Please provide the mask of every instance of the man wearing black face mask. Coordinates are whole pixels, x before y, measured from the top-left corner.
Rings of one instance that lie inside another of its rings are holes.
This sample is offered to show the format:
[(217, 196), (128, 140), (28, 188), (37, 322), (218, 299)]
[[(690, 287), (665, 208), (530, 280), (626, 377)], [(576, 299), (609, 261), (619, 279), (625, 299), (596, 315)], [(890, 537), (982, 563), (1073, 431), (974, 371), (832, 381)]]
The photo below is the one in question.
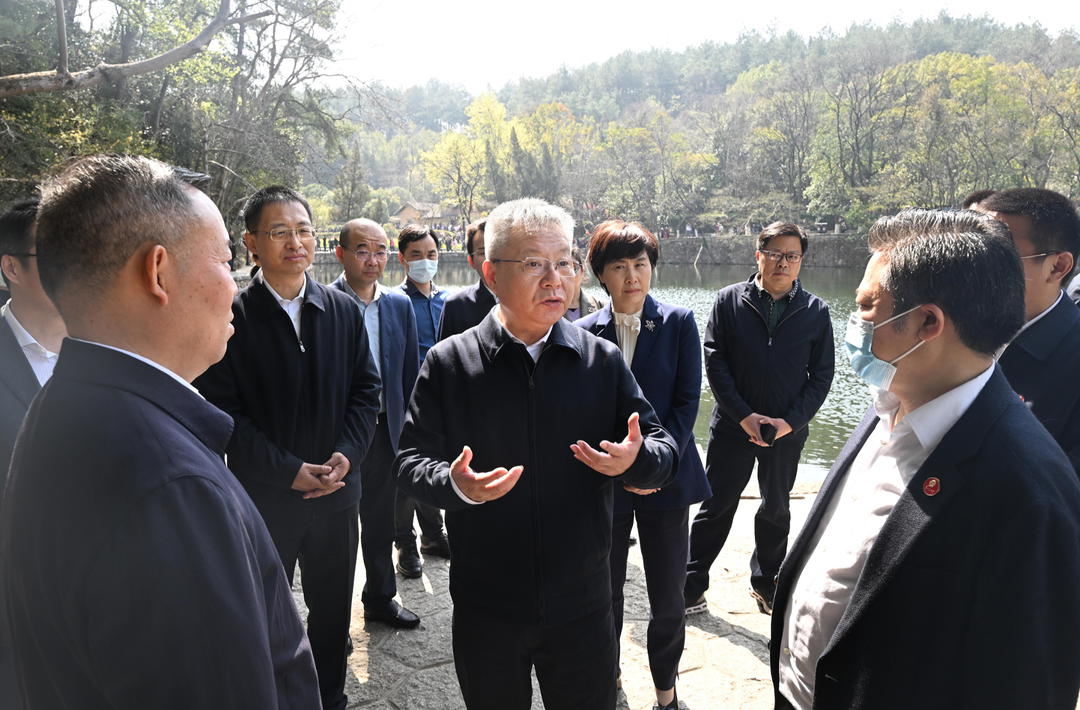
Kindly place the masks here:
[(879, 220), (870, 233), (871, 259), (857, 293), (858, 308), (849, 323), (845, 346), (857, 374), (872, 386), (876, 401), (841, 452), (778, 576), (770, 648), (776, 707), (802, 710), (983, 707), (1006, 708), (1075, 708), (1080, 676), (1080, 485), (1065, 454), (1007, 383), (993, 355), (1024, 324), (1024, 285), (1022, 261), (1005, 228), (991, 220), (973, 226), (971, 213), (910, 210)]

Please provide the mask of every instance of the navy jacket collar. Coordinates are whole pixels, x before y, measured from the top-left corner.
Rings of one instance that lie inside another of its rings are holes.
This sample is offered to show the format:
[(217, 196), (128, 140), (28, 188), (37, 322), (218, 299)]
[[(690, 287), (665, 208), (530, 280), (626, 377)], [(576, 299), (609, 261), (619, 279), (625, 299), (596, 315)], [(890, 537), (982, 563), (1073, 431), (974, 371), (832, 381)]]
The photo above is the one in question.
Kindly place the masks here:
[(428, 299), (439, 293), (440, 289), (433, 283), (431, 283), (431, 292), (430, 296), (425, 294), (417, 288), (413, 282), (406, 277), (400, 287), (411, 298), (421, 298)]
[(1026, 330), (1019, 334), (1006, 350), (1001, 358), (1007, 358), (1010, 349), (1017, 347), (1024, 349), (1039, 361), (1045, 360), (1058, 346), (1074, 325), (1080, 318), (1080, 310), (1065, 293), (1045, 316)]
[[(248, 298), (261, 317), (268, 317), (277, 311), (284, 312), (274, 295), (267, 286), (261, 269), (237, 297), (244, 295)], [(305, 307), (310, 304), (322, 311), (326, 311), (326, 297), (323, 286), (312, 279), (309, 273), (305, 273), (306, 288), (303, 302)]]
[[(484, 319), (477, 328), (477, 335), (479, 339), (480, 348), (489, 360), (493, 360), (504, 347), (510, 346), (524, 347), (520, 340), (511, 335), (498, 319), (493, 309)], [(568, 337), (567, 327), (579, 331), (573, 324), (561, 318), (553, 326), (547, 341), (547, 349), (557, 346), (568, 348), (581, 357), (582, 353), (581, 345), (575, 337)]]
[(143, 362), (115, 350), (68, 338), (63, 343), (53, 377), (60, 378), (122, 390), (146, 400), (176, 419), (206, 446), (221, 456), (231, 436), (234, 424), (230, 416), (186, 388), (166, 374)]

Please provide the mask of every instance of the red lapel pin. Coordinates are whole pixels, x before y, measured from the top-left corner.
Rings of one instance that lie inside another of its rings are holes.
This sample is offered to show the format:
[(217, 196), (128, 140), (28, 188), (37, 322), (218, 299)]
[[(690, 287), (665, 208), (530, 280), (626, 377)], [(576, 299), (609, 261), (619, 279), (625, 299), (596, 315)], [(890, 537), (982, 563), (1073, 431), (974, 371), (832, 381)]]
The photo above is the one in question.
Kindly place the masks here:
[(935, 477), (931, 477), (926, 480), (923, 485), (923, 491), (928, 496), (935, 496), (940, 490), (940, 483), (939, 479)]

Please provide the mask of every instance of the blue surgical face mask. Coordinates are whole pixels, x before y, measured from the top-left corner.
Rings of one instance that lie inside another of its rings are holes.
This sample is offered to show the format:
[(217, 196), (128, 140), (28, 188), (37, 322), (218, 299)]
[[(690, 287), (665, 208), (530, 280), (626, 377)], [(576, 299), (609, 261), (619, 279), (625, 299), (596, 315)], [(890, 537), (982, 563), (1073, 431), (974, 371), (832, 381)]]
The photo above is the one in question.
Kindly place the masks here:
[(408, 262), (408, 275), (414, 281), (418, 283), (427, 283), (432, 280), (437, 271), (438, 265), (438, 260), (420, 259), (419, 260)]
[(896, 373), (895, 364), (926, 342), (920, 339), (916, 345), (890, 362), (882, 361), (872, 353), (872, 342), (875, 329), (912, 312), (921, 306), (916, 307), (892, 317), (876, 325), (860, 317), (857, 312), (852, 313), (847, 324), (845, 343), (846, 350), (856, 375), (870, 386), (887, 391)]

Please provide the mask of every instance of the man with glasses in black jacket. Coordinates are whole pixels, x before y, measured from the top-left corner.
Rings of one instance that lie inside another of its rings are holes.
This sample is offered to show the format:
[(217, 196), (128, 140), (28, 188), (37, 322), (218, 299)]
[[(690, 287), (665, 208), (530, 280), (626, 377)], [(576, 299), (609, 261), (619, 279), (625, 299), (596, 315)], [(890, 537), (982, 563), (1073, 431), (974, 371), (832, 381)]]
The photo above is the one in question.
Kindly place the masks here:
[(308, 632), (325, 710), (343, 710), (347, 703), (344, 689), (355, 566), (359, 541), (358, 504), (361, 494), (360, 467), (373, 437), (380, 401), (381, 381), (371, 355), (361, 312), (347, 294), (316, 282), (305, 273), (314, 258), (315, 238), (310, 208), (302, 196), (287, 187), (271, 186), (256, 192), (244, 206), (247, 246), (258, 257), (261, 270), (233, 301), (234, 333), (223, 359), (195, 382), (200, 393), (234, 419), (235, 427), (226, 449), (229, 466), (262, 514), (291, 583), (297, 563), (301, 566), (304, 597), (309, 610)]
[(808, 422), (824, 402), (834, 374), (834, 340), (828, 308), (825, 302), (804, 290), (797, 278), (808, 243), (804, 230), (792, 222), (773, 222), (758, 236), (756, 257), (759, 272), (746, 281), (726, 287), (717, 294), (703, 343), (708, 378), (715, 397), (706, 467), (713, 497), (703, 502), (691, 526), (688, 573), (684, 592), (688, 614), (707, 610), (705, 592), (709, 586), (709, 570), (727, 540), (742, 492), (757, 462), (761, 502), (755, 518), (755, 550), (751, 558), (751, 594), (762, 613), (771, 614), (775, 577), (786, 552), (790, 522), (789, 495), (795, 480), (799, 459), (808, 435)]

